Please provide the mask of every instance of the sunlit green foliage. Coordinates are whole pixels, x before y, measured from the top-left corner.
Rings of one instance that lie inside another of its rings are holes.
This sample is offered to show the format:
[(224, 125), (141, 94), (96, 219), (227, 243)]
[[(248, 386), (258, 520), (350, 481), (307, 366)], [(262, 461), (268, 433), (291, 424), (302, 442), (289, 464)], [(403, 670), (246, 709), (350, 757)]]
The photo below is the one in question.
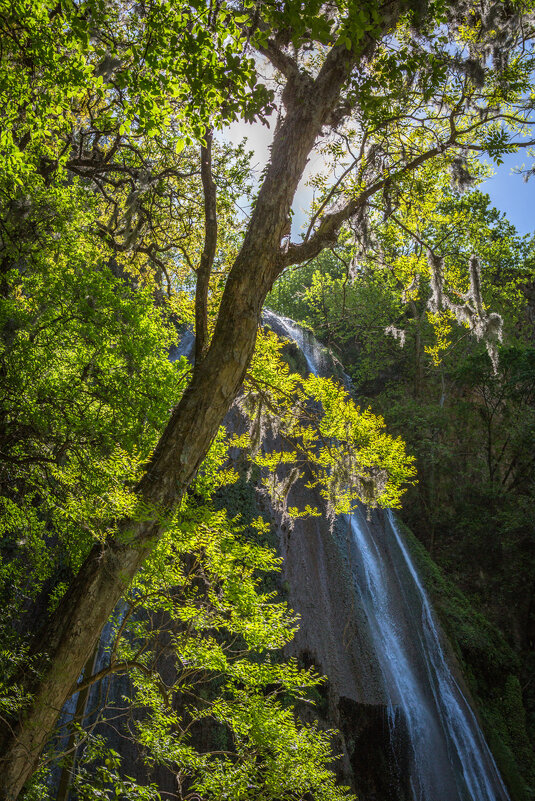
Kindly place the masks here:
[[(282, 662), (278, 650), (292, 635), (296, 623), (284, 605), (262, 590), (261, 573), (278, 568), (279, 559), (257, 540), (266, 525), (259, 519), (252, 519), (247, 526), (191, 496), (191, 503), (181, 512), (127, 598), (127, 611), (118, 618), (118, 640), (108, 645), (119, 672), (122, 664), (130, 666), (137, 735), (148, 765), (164, 765), (177, 774), (178, 788), (202, 793), (205, 798), (249, 798), (252, 791), (262, 799), (296, 799), (311, 790), (320, 798), (346, 798), (345, 790), (335, 787), (333, 775), (324, 765), (330, 758), (329, 734), (296, 723), (291, 699), (306, 699), (308, 690), (321, 680), (309, 671), (300, 670), (294, 661)], [(171, 681), (165, 659), (172, 651), (176, 656)], [(203, 747), (199, 747), (199, 731), (204, 730)], [(133, 622), (125, 626), (128, 616)]]
[(353, 377), (359, 382), (371, 378), (378, 368), (386, 372), (406, 339), (418, 338), (425, 361), (430, 356), (435, 365), (459, 342), (473, 335), (468, 316), (459, 324), (455, 314), (445, 303), (438, 310), (433, 302), (430, 253), (441, 259), (445, 295), (460, 311), (473, 309), (474, 301), (470, 294), (469, 261), (475, 252), (480, 262), (484, 312), (500, 314), (504, 321), (504, 336), (516, 336), (524, 324), (525, 297), (522, 291), (533, 272), (530, 241), (521, 239), (508, 221), (497, 210), (488, 208), (488, 197), (479, 191), (463, 194), (451, 186), (450, 170), (434, 163), (413, 175), (414, 185), (399, 194), (395, 211), (377, 203), (367, 222), (368, 245), (364, 248), (349, 231), (338, 247), (322, 254), (318, 259), (284, 276), (275, 287), (270, 300), (272, 308), (282, 311), (312, 327), (326, 343), (343, 353), (345, 363), (349, 359)]
[[(6, 610), (3, 715), (23, 701), (10, 680), (24, 654), (23, 643), (12, 630), (10, 621), (40, 614), (43, 601), (52, 609), (94, 541), (106, 542), (119, 516), (135, 511), (133, 488), (168, 413), (187, 383), (190, 367), (186, 360), (168, 361), (168, 348), (178, 337), (163, 306), (155, 306), (150, 287), (114, 270), (102, 247), (89, 236), (75, 247), (73, 233), (85, 213), (82, 193), (78, 207), (69, 207), (50, 233), (50, 244), (35, 249), (26, 269), (12, 269), (6, 276), (5, 293), (1, 300), (2, 344), (2, 602)], [(330, 758), (329, 735), (296, 724), (290, 699), (303, 698), (318, 679), (280, 660), (279, 650), (294, 633), (295, 621), (286, 607), (261, 589), (261, 575), (280, 566), (272, 551), (256, 541), (267, 525), (259, 518), (247, 527), (212, 506), (213, 493), (238, 477), (227, 462), (229, 445), (247, 449), (251, 438), (232, 436), (222, 429), (201, 469), (191, 492), (125, 600), (127, 611), (118, 616), (114, 635), (106, 645), (109, 674), (130, 672), (133, 715), (140, 709), (136, 737), (150, 763), (166, 765), (208, 798), (245, 797), (253, 785), (261, 798), (297, 798), (313, 788), (320, 798), (343, 798), (325, 764)], [(75, 784), (80, 798), (100, 798), (112, 781), (116, 797), (157, 797), (118, 773), (119, 758), (81, 729), (75, 734), (81, 761)], [(288, 389), (298, 404), (319, 395), (291, 374), (279, 355), (280, 345), (267, 333), (269, 347), (258, 352), (252, 374), (272, 377), (279, 387), (278, 403)], [(207, 720), (220, 728), (227, 744), (222, 755), (195, 750), (195, 723)], [(163, 688), (163, 647), (173, 660), (175, 679)], [(97, 782), (81, 766), (97, 760)], [(290, 433), (297, 438), (299, 429), (294, 419)]]
[[(180, 389), (180, 365), (167, 362), (167, 350), (177, 336), (162, 310), (155, 307), (150, 291), (114, 273), (98, 242), (76, 237), (84, 222), (84, 210), (69, 197), (68, 218), (56, 224), (25, 257), (24, 263), (4, 274), (4, 291), (0, 301), (2, 385), (2, 485), (7, 494), (4, 501), (4, 548), (8, 531), (15, 532), (24, 518), (26, 531), (17, 536), (42, 545), (41, 559), (53, 560), (54, 544), (65, 550), (63, 558), (75, 570), (83, 556), (82, 542), (105, 531), (111, 520), (128, 507), (128, 486), (135, 480)], [(76, 199), (83, 204), (83, 194)], [(15, 524), (17, 514), (23, 517)]]
[[(290, 372), (278, 355), (281, 345), (273, 334), (266, 332), (259, 340), (257, 351), (245, 388), (241, 404), (252, 418), (251, 433), (252, 457), (256, 464), (267, 470), (266, 485), (270, 493), (283, 507), (292, 483), (306, 474), (308, 486), (319, 488), (320, 495), (325, 499), (330, 514), (348, 512), (359, 500), (369, 505), (396, 506), (407, 483), (414, 475), (410, 459), (406, 457), (403, 443), (385, 433), (383, 420), (356, 406), (346, 390), (334, 380), (308, 374), (305, 378)], [(262, 439), (269, 429), (278, 435), (282, 448), (268, 450)], [(293, 508), (290, 514), (297, 515), (301, 511)], [(314, 510), (306, 508), (305, 513), (310, 514)], [(266, 354), (272, 355), (268, 362), (265, 358)]]
[(133, 2), (107, 2), (100, 0), (56, 4), (26, 0), (1, 2), (0, 14), (3, 48), (0, 85), (3, 114), (2, 139), (3, 171), (17, 183), (25, 182), (33, 172), (38, 181), (43, 159), (51, 172), (61, 169), (71, 154), (63, 145), (65, 135), (90, 120), (93, 127), (108, 136), (130, 136), (135, 144), (143, 135), (159, 133), (167, 126), (178, 126), (177, 150), (203, 135), (207, 118), (233, 120), (239, 112), (251, 117), (269, 99), (263, 86), (257, 86), (253, 59), (243, 53), (248, 39), (231, 8), (222, 8), (215, 14), (206, 2), (137, 4)]

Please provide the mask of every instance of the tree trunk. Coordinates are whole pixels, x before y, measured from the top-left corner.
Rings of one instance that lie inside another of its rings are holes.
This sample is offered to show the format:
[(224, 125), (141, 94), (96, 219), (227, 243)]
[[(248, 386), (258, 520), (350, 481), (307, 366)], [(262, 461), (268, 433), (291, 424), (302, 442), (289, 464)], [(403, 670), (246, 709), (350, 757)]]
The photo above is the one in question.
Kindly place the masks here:
[[(95, 544), (72, 584), (32, 650), (37, 660), (37, 678), (24, 678), (23, 685), (33, 696), (31, 704), (3, 735), (0, 744), (0, 801), (15, 801), (34, 770), (66, 698), (73, 691), (83, 667), (113, 609), (158, 540), (168, 516), (194, 478), (244, 378), (253, 353), (262, 307), (267, 293), (285, 265), (281, 246), (293, 198), (314, 142), (338, 102), (342, 86), (357, 60), (372, 53), (376, 42), (368, 36), (349, 52), (344, 45), (333, 47), (316, 79), (297, 71), (287, 80), (292, 91), (285, 94), (287, 114), (273, 141), (270, 163), (241, 249), (228, 276), (212, 341), (203, 359), (195, 366), (191, 382), (174, 412), (156, 448), (148, 468), (137, 489), (141, 509), (140, 520), (123, 519), (117, 535), (105, 545)], [(388, 3), (380, 36), (392, 25), (402, 9), (403, 2)], [(146, 507), (155, 510), (151, 520), (147, 521)]]
[[(158, 444), (148, 470), (138, 487), (139, 501), (157, 509), (160, 521), (175, 507), (198, 470), (243, 380), (253, 352), (264, 298), (280, 270), (280, 243), (295, 191), (323, 117), (317, 103), (310, 103), (311, 114), (301, 107), (298, 114), (289, 113), (273, 147), (272, 162), (241, 250), (229, 275), (214, 336), (205, 357), (195, 368), (191, 383), (174, 412)], [(114, 607), (158, 540), (163, 524), (156, 519), (151, 522), (126, 520), (121, 523), (118, 535), (108, 544), (94, 546), (53, 617), (41, 634), (32, 652), (39, 657), (39, 678), (25, 683), (34, 695), (32, 703), (19, 720), (3, 736), (0, 769), (0, 799), (14, 801), (33, 772), (65, 700), (73, 689), (78, 677)]]
[(140, 505), (155, 509), (153, 521), (123, 520), (113, 540), (105, 545), (95, 544), (66, 595), (34, 645), (33, 654), (39, 657), (39, 681), (25, 682), (29, 691), (34, 694), (33, 702), (15, 726), (3, 736), (0, 769), (0, 798), (14, 801), (35, 769), (40, 755), (66, 698), (73, 689), (82, 668), (114, 607), (156, 543), (165, 523), (161, 522), (177, 504), (198, 470), (223, 419), (242, 382), (253, 352), (262, 304), (274, 274), (274, 247), (252, 252), (238, 261), (255, 266), (257, 292), (251, 292), (251, 281), (237, 271), (228, 279), (232, 290), (230, 299), (223, 303), (219, 322), (211, 347), (203, 361), (195, 368), (191, 383), (174, 412), (159, 442), (148, 470), (138, 487)]

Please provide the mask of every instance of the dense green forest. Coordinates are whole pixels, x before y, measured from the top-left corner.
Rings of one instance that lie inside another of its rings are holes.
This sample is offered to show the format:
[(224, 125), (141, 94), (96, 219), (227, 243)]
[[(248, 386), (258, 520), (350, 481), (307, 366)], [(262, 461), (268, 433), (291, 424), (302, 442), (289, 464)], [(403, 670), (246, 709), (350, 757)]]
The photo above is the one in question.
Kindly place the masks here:
[[(522, 238), (483, 193), (487, 165), (532, 144), (534, 4), (529, 0), (321, 2), (317, 0), (79, 0), (0, 0), (0, 602), (0, 799), (159, 799), (161, 788), (151, 777), (161, 768), (173, 781), (173, 799), (334, 801), (355, 796), (336, 777), (336, 734), (314, 718), (326, 682), (312, 665), (286, 655), (299, 621), (287, 602), (277, 545), (265, 508), (276, 509), (287, 527), (322, 516), (330, 523), (357, 507), (396, 509), (423, 546), (413, 545), (469, 680), (487, 731), (515, 758), (506, 779), (514, 801), (530, 798), (535, 779), (532, 745), (535, 734), (533, 456), (535, 435), (534, 254), (531, 237)], [(340, 363), (331, 377), (310, 374), (261, 319), (264, 305), (309, 327)], [(98, 726), (110, 708), (111, 682), (119, 688), (123, 736), (143, 764), (143, 778), (132, 777)], [(238, 120), (269, 127), (273, 134), (267, 166), (258, 174), (246, 143), (231, 143), (225, 129)], [(293, 202), (307, 163), (319, 157), (306, 230), (292, 233)], [(303, 480), (316, 501), (293, 507), (287, 498), (296, 481)], [(103, 629), (107, 643), (103, 662), (96, 659)], [(99, 699), (90, 717), (84, 714), (89, 697)], [(188, 359), (184, 344), (193, 331), (196, 339)]]

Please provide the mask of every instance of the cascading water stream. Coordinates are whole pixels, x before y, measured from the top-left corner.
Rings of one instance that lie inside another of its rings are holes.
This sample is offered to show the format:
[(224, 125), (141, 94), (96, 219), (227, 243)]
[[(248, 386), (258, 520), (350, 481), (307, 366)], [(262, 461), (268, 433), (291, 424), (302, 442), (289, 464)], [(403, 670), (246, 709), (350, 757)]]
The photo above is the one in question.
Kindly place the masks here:
[[(396, 526), (393, 515), (389, 513), (381, 520), (377, 515), (370, 521), (358, 510), (347, 518), (349, 556), (357, 601), (364, 612), (385, 697), (392, 742), (403, 739), (412, 801), (509, 801), (509, 797), (476, 718), (446, 657), (445, 646), (428, 598), (409, 552)], [(292, 321), (268, 311), (263, 320), (281, 337), (295, 341), (302, 352), (311, 373), (324, 373), (324, 354), (316, 340)]]
[(263, 321), (267, 325), (278, 335), (284, 338), (295, 342), (305, 359), (309, 372), (316, 375), (322, 374), (324, 365), (324, 350), (311, 333), (288, 318), (276, 314), (269, 310), (264, 310), (263, 315)]
[(386, 692), (393, 737), (397, 736), (396, 727), (408, 740), (411, 788), (415, 801), (506, 801), (508, 795), (474, 714), (448, 662), (432, 609), (409, 552), (400, 535), (392, 515), (388, 515), (383, 525), (367, 522), (361, 514), (356, 513), (349, 518), (353, 554), (352, 563), (359, 599), (365, 610)]

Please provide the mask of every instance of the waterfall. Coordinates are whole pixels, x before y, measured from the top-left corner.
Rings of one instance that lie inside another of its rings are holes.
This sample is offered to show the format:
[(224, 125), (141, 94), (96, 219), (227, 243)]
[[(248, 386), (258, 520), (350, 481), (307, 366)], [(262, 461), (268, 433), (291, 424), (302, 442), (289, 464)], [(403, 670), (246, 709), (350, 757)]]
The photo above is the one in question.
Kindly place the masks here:
[(290, 319), (266, 309), (263, 313), (263, 320), (279, 337), (295, 342), (305, 359), (309, 372), (318, 375), (322, 375), (326, 372), (325, 353), (325, 349), (320, 345), (311, 332), (300, 326)]
[[(361, 511), (357, 511), (343, 520), (347, 526), (348, 558), (356, 600), (368, 630), (366, 634), (383, 690), (391, 742), (403, 739), (408, 773), (407, 780), (413, 801), (509, 801), (509, 796), (473, 711), (450, 664), (444, 639), (410, 553), (397, 527), (392, 513), (373, 516), (369, 522)], [(309, 371), (315, 374), (325, 374), (325, 354), (311, 334), (286, 318), (267, 311), (263, 321), (281, 337), (295, 341), (304, 355)]]
[[(450, 661), (449, 650), (411, 555), (391, 513), (367, 517), (361, 509), (340, 518), (337, 524), (340, 542), (321, 518), (297, 520), (292, 532), (280, 529), (290, 603), (301, 616), (302, 624), (292, 644), (294, 656), (306, 656), (327, 675), (331, 694), (339, 700), (327, 725), (345, 729), (344, 740), (354, 740), (360, 761), (354, 777), (374, 763), (373, 770), (384, 779), (383, 785), (359, 794), (359, 798), (404, 801), (509, 801), (509, 797), (456, 670)], [(70, 723), (76, 719), (92, 728), (104, 693), (113, 712), (111, 725), (98, 724), (98, 732), (104, 734), (110, 745), (124, 756), (125, 771), (136, 777), (141, 770), (137, 753), (118, 731), (123, 695), (128, 693), (127, 677), (116, 677), (90, 689), (84, 698), (74, 695), (63, 709), (57, 751), (73, 747), (69, 740)], [(310, 332), (286, 318), (266, 310), (263, 320), (278, 336), (297, 345), (311, 374), (332, 376), (332, 363), (327, 352)], [(104, 629), (94, 656), (93, 673), (106, 666), (115, 627), (125, 613), (122, 603)], [(69, 798), (69, 775), (76, 759), (73, 753), (72, 764), (52, 769), (48, 782), (51, 793), (60, 801)], [(194, 335), (188, 328), (168, 358), (192, 357)], [(172, 793), (172, 775), (158, 769), (152, 776), (161, 791)], [(387, 777), (389, 759), (399, 762)], [(360, 720), (360, 732), (347, 731)], [(365, 728), (370, 719), (376, 729)], [(356, 719), (349, 714), (357, 709)], [(346, 781), (352, 780), (349, 768)]]

